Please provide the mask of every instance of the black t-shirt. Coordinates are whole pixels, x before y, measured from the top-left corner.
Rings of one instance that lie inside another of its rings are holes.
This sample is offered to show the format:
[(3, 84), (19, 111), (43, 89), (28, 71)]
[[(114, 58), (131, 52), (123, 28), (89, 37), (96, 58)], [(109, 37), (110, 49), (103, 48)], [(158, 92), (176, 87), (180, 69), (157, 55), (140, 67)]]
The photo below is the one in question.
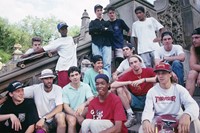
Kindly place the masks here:
[(0, 109), (0, 114), (15, 114), (16, 116), (20, 121), (22, 126), (22, 130), (15, 132), (12, 128), (12, 124), (10, 119), (9, 119), (5, 121), (0, 122), (0, 132), (5, 133), (24, 133), (30, 125), (35, 124), (39, 119), (36, 107), (33, 99), (25, 99), (22, 104), (17, 105), (16, 106), (12, 100), (13, 99), (8, 99), (2, 106)]

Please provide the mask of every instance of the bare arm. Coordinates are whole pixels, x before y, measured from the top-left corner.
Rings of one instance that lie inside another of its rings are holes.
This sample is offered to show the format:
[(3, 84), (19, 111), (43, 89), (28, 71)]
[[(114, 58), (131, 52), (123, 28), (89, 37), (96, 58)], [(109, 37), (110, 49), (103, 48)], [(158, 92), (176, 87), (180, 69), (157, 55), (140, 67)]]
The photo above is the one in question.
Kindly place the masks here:
[[(57, 113), (62, 112), (63, 106), (63, 104), (59, 104), (61, 105), (57, 105), (56, 108), (51, 111), (51, 112), (44, 116), (42, 117), (46, 117), (47, 120), (51, 118), (57, 114)], [(36, 128), (42, 128), (44, 126), (45, 120), (46, 119), (41, 118), (36, 124)]]
[(45, 52), (43, 48), (40, 48), (38, 49), (33, 52), (29, 54), (25, 54), (21, 56), (21, 58), (25, 58), (31, 55), (37, 54), (40, 53)]
[(132, 83), (132, 81), (115, 81), (111, 84), (111, 88), (115, 88), (128, 85)]
[(64, 111), (68, 114), (73, 115), (71, 116), (75, 116), (75, 111), (71, 108), (70, 107), (68, 104), (64, 103)]
[(25, 133), (33, 133), (35, 128), (35, 124), (31, 124), (33, 125), (30, 125), (27, 129)]
[(200, 70), (200, 65), (198, 63), (198, 58), (195, 53), (194, 47), (192, 46), (190, 50), (190, 55), (191, 53), (190, 58), (190, 67), (191, 69), (199, 72)]
[(100, 132), (101, 133), (121, 133), (122, 125), (122, 121), (115, 121), (115, 122), (114, 126), (111, 127), (105, 130)]
[(164, 60), (169, 61), (180, 60), (182, 63), (185, 59), (185, 54), (183, 53), (181, 54), (176, 56), (166, 57), (168, 56), (164, 57)]
[(77, 115), (81, 115), (84, 110), (84, 108), (88, 106), (90, 102), (93, 98), (94, 97), (91, 97), (87, 99), (87, 101), (82, 104), (78, 107), (76, 111), (76, 115), (79, 114)]

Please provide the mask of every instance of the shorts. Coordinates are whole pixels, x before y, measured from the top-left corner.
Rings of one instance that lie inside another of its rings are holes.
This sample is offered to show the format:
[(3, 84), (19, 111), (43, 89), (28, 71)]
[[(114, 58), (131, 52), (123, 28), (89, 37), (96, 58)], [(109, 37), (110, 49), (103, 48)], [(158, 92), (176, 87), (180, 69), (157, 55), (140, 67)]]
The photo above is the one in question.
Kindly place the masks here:
[(131, 93), (131, 108), (136, 109), (142, 109), (143, 110), (145, 105), (146, 95), (140, 96), (136, 96)]
[(47, 132), (47, 133), (56, 131), (57, 127), (56, 119), (54, 119), (50, 122), (45, 122), (45, 125), (44, 126)]
[(58, 85), (63, 88), (63, 87), (69, 83), (70, 83), (70, 80), (68, 76), (68, 71), (58, 71), (57, 75), (58, 73)]

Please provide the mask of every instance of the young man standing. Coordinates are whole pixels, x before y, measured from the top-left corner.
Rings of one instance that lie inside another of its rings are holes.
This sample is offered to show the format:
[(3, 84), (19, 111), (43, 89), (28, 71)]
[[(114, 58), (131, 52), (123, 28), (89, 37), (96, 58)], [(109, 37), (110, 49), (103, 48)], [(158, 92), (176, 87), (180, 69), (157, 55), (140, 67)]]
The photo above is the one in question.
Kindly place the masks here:
[(193, 43), (190, 49), (190, 62), (189, 62), (191, 70), (189, 72), (186, 82), (186, 87), (188, 90), (190, 94), (190, 95), (194, 95), (193, 94), (195, 90), (196, 81), (199, 87), (200, 85), (200, 27), (198, 28), (197, 28), (193, 31), (192, 36), (192, 41)]
[(153, 83), (151, 82), (156, 82), (155, 73), (154, 73), (152, 68), (142, 68), (141, 65), (141, 60), (138, 56), (134, 55), (128, 59), (131, 69), (132, 67), (132, 70), (124, 74), (116, 81), (111, 84), (112, 89), (113, 88), (116, 88), (118, 96), (119, 96), (127, 113), (128, 117), (128, 119), (126, 123), (125, 122), (126, 127), (130, 127), (136, 123), (136, 119), (132, 109), (138, 109), (143, 110), (145, 103), (146, 98), (146, 94), (151, 87), (153, 87)]
[(81, 75), (80, 71), (77, 67), (73, 66), (71, 67), (70, 67), (68, 71), (68, 75), (71, 81), (70, 83), (63, 88), (63, 94), (64, 110), (66, 113), (66, 120), (68, 124), (68, 133), (76, 133), (76, 127), (77, 121), (81, 126), (82, 120), (83, 122), (85, 115), (86, 117), (87, 107), (88, 105), (93, 98), (93, 95), (91, 89), (89, 85), (80, 81), (81, 77)]
[(74, 43), (74, 41), (72, 37), (71, 36), (67, 36), (68, 28), (67, 30), (68, 26), (65, 22), (60, 22), (57, 26), (57, 28), (59, 32), (61, 35), (61, 37), (51, 42), (47, 45), (42, 48), (37, 49), (37, 50), (30, 54), (42, 53), (40, 52), (49, 51), (57, 51), (59, 56), (58, 62), (57, 62), (55, 70), (57, 71), (58, 75), (58, 85), (62, 87), (63, 87), (70, 82), (68, 75), (68, 71), (69, 67), (73, 66), (77, 66), (77, 60), (76, 47), (77, 47)]
[(140, 6), (135, 9), (135, 13), (139, 20), (133, 23), (132, 28), (132, 35), (134, 38), (137, 54), (139, 54), (143, 59), (146, 66), (147, 67), (153, 67), (154, 65), (154, 54), (153, 52), (159, 48), (159, 43), (160, 39), (156, 37), (155, 31), (159, 31), (159, 36), (161, 35), (163, 28), (163, 27), (157, 20), (152, 17), (148, 18), (146, 18), (145, 13), (145, 8)]
[(15, 82), (10, 83), (8, 87), (7, 88), (9, 95), (7, 101), (1, 106), (0, 111), (0, 131), (3, 133), (9, 133), (13, 132), (18, 133), (33, 133), (35, 128), (35, 124), (38, 120), (39, 119), (36, 107), (34, 101), (31, 99), (24, 99), (24, 92), (23, 85), (22, 83), (18, 81), (13, 81)]
[[(156, 116), (166, 115), (170, 115), (178, 120), (178, 132), (181, 133), (187, 133), (189, 132), (190, 124), (193, 120), (198, 120), (199, 114), (199, 107), (195, 100), (191, 97), (187, 90), (182, 86), (173, 82), (172, 77), (172, 73), (171, 66), (165, 63), (161, 63), (156, 66), (154, 72), (155, 70), (158, 79), (158, 83), (148, 91), (144, 110), (142, 116), (142, 128), (144, 133), (152, 133), (155, 131), (153, 126), (156, 122)], [(185, 107), (184, 111), (181, 109), (182, 105)]]
[(103, 74), (100, 74), (95, 77), (96, 87), (98, 91), (99, 95), (90, 102), (88, 109), (87, 115), (85, 120), (83, 121), (82, 126), (82, 133), (90, 133), (88, 132), (97, 133), (126, 133), (128, 132), (126, 127), (125, 127), (124, 123), (126, 120), (125, 112), (124, 111), (120, 98), (114, 94), (109, 92), (108, 90), (109, 88), (109, 79), (107, 75)]
[(163, 44), (159, 49), (154, 52), (155, 56), (155, 64), (157, 65), (161, 62), (169, 63), (172, 67), (172, 71), (175, 73), (178, 78), (178, 83), (183, 86), (184, 86), (184, 70), (182, 62), (185, 60), (185, 55), (183, 49), (180, 45), (174, 45), (172, 44), (173, 40), (172, 33), (167, 31), (165, 32), (163, 32), (161, 36), (161, 40)]
[(130, 30), (129, 28), (126, 24), (122, 19), (117, 19), (115, 9), (114, 7), (109, 7), (107, 10), (110, 21), (109, 19), (110, 24), (111, 23), (113, 31), (113, 45), (114, 55), (115, 65), (118, 66), (117, 64), (119, 64), (123, 61), (123, 57), (124, 58), (122, 49), (124, 41), (125, 41), (123, 36), (123, 32), (124, 30), (126, 31), (128, 36), (130, 36)]
[(42, 129), (46, 131), (47, 132), (56, 128), (57, 128), (57, 133), (65, 133), (66, 129), (65, 114), (61, 111), (63, 110), (62, 91), (61, 87), (54, 84), (53, 83), (54, 78), (56, 77), (51, 69), (44, 69), (41, 73), (40, 79), (42, 80), (42, 83), (33, 85), (28, 87), (25, 87), (24, 89), (24, 93), (26, 98), (33, 98), (35, 102), (39, 116), (40, 120), (36, 123), (36, 129)]
[(112, 44), (111, 43), (113, 35), (113, 32), (111, 24), (107, 21), (104, 21), (103, 17), (102, 19), (102, 11), (103, 7), (101, 5), (97, 4), (96, 6), (95, 4), (94, 10), (97, 18), (96, 19), (91, 21), (89, 25), (89, 34), (91, 35), (92, 39), (92, 52), (93, 56), (96, 55), (101, 55), (103, 58), (104, 69), (108, 71), (109, 75), (110, 78), (111, 76), (111, 58), (112, 52), (111, 48)]
[(102, 56), (98, 55), (96, 55), (92, 57), (92, 65), (93, 67), (87, 70), (85, 73), (84, 77), (83, 82), (89, 84), (92, 90), (92, 92), (96, 97), (98, 94), (98, 93), (96, 89), (95, 80), (94, 80), (97, 75), (100, 74), (106, 74), (108, 77), (109, 75), (107, 71), (103, 69), (103, 60)]

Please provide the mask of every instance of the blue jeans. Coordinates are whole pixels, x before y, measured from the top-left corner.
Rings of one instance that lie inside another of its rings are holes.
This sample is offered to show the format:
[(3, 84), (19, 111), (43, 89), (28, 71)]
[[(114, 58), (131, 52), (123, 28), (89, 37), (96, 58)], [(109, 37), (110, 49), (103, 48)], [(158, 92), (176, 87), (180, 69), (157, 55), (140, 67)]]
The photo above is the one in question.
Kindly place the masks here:
[(171, 64), (172, 67), (172, 71), (177, 75), (178, 79), (178, 83), (183, 86), (184, 86), (184, 75), (183, 66), (182, 62), (181, 62), (178, 60), (174, 60)]
[(140, 96), (136, 96), (131, 93), (131, 104), (130, 105), (132, 109), (139, 109), (143, 110), (145, 105), (146, 95)]
[(92, 44), (92, 54), (95, 55), (101, 55), (103, 59), (103, 61), (104, 69), (108, 71), (110, 78), (111, 76), (111, 59), (112, 55), (111, 57), (112, 53), (111, 46), (98, 46), (93, 43)]

